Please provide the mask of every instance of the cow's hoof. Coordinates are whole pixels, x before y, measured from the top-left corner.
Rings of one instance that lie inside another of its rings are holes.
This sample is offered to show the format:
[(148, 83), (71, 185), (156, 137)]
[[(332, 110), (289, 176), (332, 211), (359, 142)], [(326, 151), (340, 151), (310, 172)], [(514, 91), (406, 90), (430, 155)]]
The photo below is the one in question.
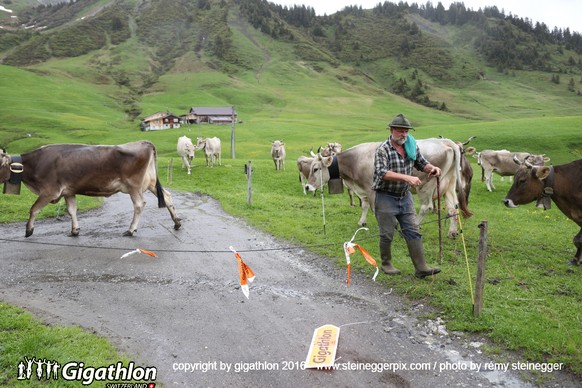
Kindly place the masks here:
[(576, 257), (572, 259), (569, 263), (570, 265), (577, 266), (582, 264), (582, 260), (580, 260)]
[(25, 237), (29, 237), (33, 234), (34, 228), (33, 228), (29, 230), (26, 230)]
[(176, 223), (174, 226), (174, 230), (179, 230), (181, 227), (182, 226), (181, 223)]
[(78, 227), (77, 229), (71, 230), (71, 232), (70, 236), (73, 237), (78, 237), (79, 235), (80, 230)]
[(130, 237), (134, 235), (135, 232), (129, 231), (129, 230), (125, 232), (124, 231), (123, 236), (130, 236)]

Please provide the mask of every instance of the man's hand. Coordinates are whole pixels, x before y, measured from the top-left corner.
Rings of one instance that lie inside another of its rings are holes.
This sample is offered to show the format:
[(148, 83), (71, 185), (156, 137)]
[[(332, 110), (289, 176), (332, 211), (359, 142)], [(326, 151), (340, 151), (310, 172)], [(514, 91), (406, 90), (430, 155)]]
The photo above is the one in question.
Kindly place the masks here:
[(408, 177), (407, 182), (410, 186), (415, 187), (417, 187), (421, 185), (421, 181), (420, 178), (410, 175), (412, 176), (406, 176)]
[(441, 174), (441, 169), (438, 167), (429, 164), (425, 167), (425, 171), (424, 172), (430, 175), (436, 176), (440, 176)]

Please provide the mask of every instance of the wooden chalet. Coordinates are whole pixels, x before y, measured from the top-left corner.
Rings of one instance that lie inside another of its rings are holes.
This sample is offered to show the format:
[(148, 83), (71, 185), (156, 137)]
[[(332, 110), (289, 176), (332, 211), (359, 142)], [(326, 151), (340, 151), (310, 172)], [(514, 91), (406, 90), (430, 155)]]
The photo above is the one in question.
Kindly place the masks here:
[(204, 123), (215, 124), (226, 124), (230, 125), (237, 122), (237, 113), (233, 107), (192, 107), (188, 113), (188, 114), (181, 116), (182, 122), (192, 124)]
[(169, 112), (159, 112), (148, 116), (143, 119), (141, 124), (142, 128), (142, 131), (158, 130), (162, 130), (174, 128), (180, 128), (181, 124), (180, 117), (173, 114)]

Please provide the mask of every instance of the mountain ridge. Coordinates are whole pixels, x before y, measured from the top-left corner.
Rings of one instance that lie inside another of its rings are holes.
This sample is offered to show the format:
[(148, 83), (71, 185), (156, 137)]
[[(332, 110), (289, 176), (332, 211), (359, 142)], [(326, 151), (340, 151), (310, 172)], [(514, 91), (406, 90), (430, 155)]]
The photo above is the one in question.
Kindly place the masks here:
[[(3, 64), (25, 68), (35, 68), (48, 62), (87, 56), (86, 66), (93, 68), (92, 78), (119, 86), (119, 99), (126, 101), (125, 111), (132, 120), (142, 114), (138, 107), (141, 97), (164, 75), (172, 72), (210, 70), (236, 77), (250, 71), (259, 82), (265, 64), (275, 56), (291, 62), (302, 62), (318, 73), (325, 67), (336, 70), (338, 82), (351, 82), (354, 76), (387, 92), (399, 95), (417, 104), (448, 112), (460, 113), (455, 101), (460, 92), (482, 80), (499, 77), (494, 73), (510, 76), (519, 72), (530, 75), (547, 74), (548, 84), (561, 84), (560, 76), (570, 81), (561, 87), (568, 92), (565, 97), (580, 98), (582, 66), (582, 40), (579, 34), (564, 30), (549, 31), (543, 24), (530, 25), (522, 19), (506, 16), (494, 6), (478, 12), (467, 10), (460, 2), (445, 11), (440, 1), (436, 7), (389, 3), (385, 2), (370, 10), (350, 6), (333, 15), (317, 16), (312, 8), (303, 6), (285, 7), (262, 0), (199, 0), (195, 2), (184, 0), (123, 0), (113, 1), (79, 0), (22, 9), (19, 17), (23, 27), (0, 31), (0, 59)], [(268, 47), (258, 40), (275, 43)]]

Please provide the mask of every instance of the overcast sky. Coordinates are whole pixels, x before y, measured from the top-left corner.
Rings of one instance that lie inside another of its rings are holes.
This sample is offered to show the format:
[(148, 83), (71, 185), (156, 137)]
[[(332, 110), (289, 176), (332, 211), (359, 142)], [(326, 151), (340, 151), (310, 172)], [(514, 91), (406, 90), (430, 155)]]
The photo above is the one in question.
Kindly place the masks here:
[[(548, 27), (550, 31), (555, 27), (563, 29), (567, 27), (573, 32), (582, 33), (582, 0), (464, 0), (454, 1), (440, 0), (446, 10), (452, 2), (462, 2), (467, 7), (476, 11), (486, 6), (495, 6), (507, 15), (511, 14), (524, 19), (528, 18), (534, 23), (543, 21)], [(371, 9), (385, 0), (267, 0), (274, 3), (288, 6), (299, 5), (305, 5), (313, 8), (317, 15), (332, 14), (342, 9), (346, 6), (357, 5), (365, 9)], [(408, 4), (424, 5), (428, 0), (407, 0)], [(392, 3), (398, 4), (400, 0), (388, 0)], [(439, 1), (429, 1), (436, 7)]]

